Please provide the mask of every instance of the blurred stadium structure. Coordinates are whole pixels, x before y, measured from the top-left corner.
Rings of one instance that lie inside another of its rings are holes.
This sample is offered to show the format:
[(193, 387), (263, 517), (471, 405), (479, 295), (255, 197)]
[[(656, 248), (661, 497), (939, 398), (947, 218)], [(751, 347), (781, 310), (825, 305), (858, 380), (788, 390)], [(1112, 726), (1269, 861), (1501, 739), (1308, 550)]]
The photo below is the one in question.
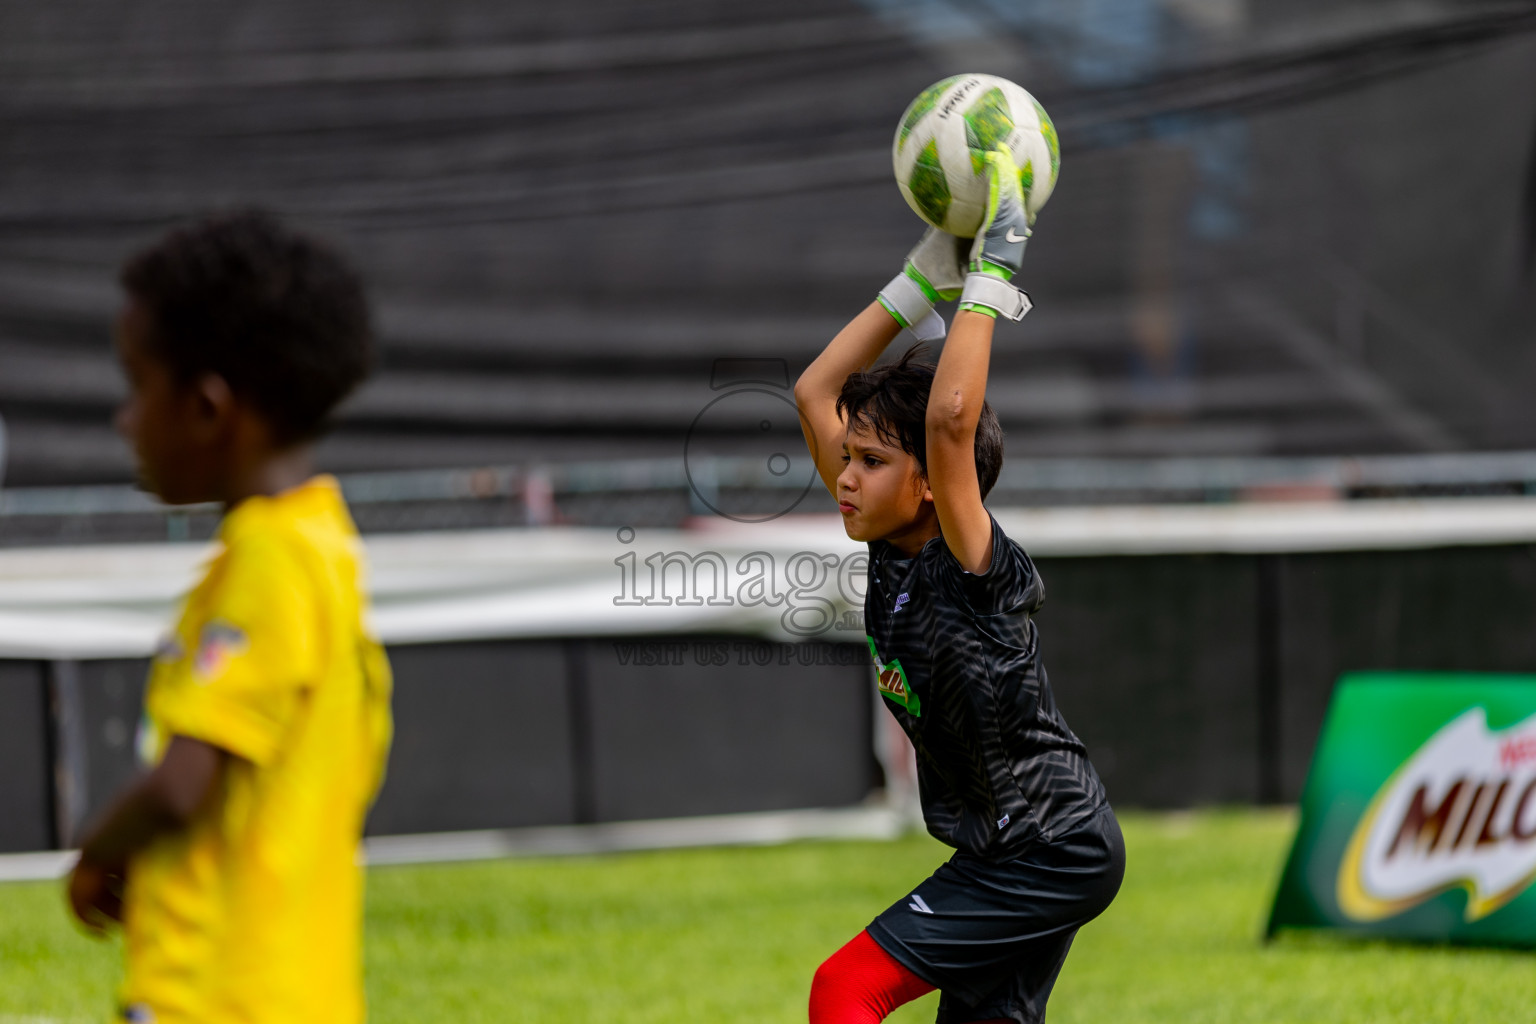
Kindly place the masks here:
[[(715, 543), (711, 530), (832, 508), (811, 481), (785, 387), (897, 266), (920, 229), (890, 180), (889, 143), (897, 115), (922, 86), (963, 69), (1006, 74), (1035, 92), (1058, 122), (1066, 166), (1028, 257), (1036, 312), (998, 339), (989, 396), (1007, 428), (1010, 458), (991, 504), (1065, 507), (1013, 513), (1053, 590), (1044, 622), (1060, 697), (1119, 800), (1153, 806), (1294, 798), (1334, 677), (1354, 667), (1530, 670), (1536, 520), (1520, 497), (1536, 489), (1536, 93), (1536, 3), (1471, 0), (867, 0), (746, 6), (716, 0), (497, 5), (484, 0), (326, 4), (0, 2), (0, 401), (9, 451), (0, 519), (0, 613), (14, 647), (0, 664), (0, 850), (65, 845), (93, 804), (134, 768), (129, 739), (154, 631), (201, 554), (197, 545), (67, 548), (75, 542), (201, 540), (214, 529), (214, 509), (165, 510), (131, 488), (129, 457), (108, 424), (123, 389), (107, 342), (121, 258), (168, 225), (209, 206), (257, 201), (341, 241), (364, 267), (379, 305), (382, 371), (346, 408), (322, 452), (369, 534), (569, 525), (607, 528), (371, 538), (382, 584), (433, 602), (449, 591), (504, 616), (498, 626), (391, 635), (401, 736), (375, 832), (599, 826), (623, 820), (851, 804), (891, 778), (857, 634), (769, 648), (760, 631), (658, 612), (637, 627), (608, 628), (624, 526), (653, 531), (658, 553)], [(618, 635), (708, 652), (724, 640), (740, 663), (639, 664)], [(837, 528), (827, 517), (743, 529), (787, 556)], [(1265, 509), (1242, 500), (1451, 497), (1489, 501), (1380, 501)], [(563, 607), (539, 587), (590, 585), (562, 625), (534, 629)], [(84, 620), (131, 645), (90, 651)], [(1233, 546), (1227, 526), (1262, 521), (1264, 536)], [(1091, 509), (1164, 503), (1227, 508)]]
[[(11, 427), (11, 486), (126, 482), (129, 462), (107, 423), (121, 388), (106, 345), (117, 264), (132, 247), (194, 210), (256, 200), (342, 241), (364, 265), (380, 305), (383, 371), (350, 405), (324, 455), (329, 468), (350, 471), (676, 458), (720, 356), (783, 357), (795, 371), (894, 268), (920, 227), (892, 185), (887, 147), (897, 114), (922, 85), (959, 70), (992, 70), (1026, 83), (1059, 122), (1065, 174), (1033, 243), (1028, 280), (1039, 309), (999, 343), (992, 391), (1015, 457), (1159, 457), (1414, 453), (1536, 448), (1533, 257), (1536, 204), (1536, 4), (1472, 0), (1034, 0), (875, 0), (747, 6), (716, 2), (494, 4), (481, 0), (325, 5), (280, 0), (239, 9), (173, 0), (133, 3), (0, 3), (0, 409)], [(721, 437), (752, 454), (752, 437)]]
[[(825, 512), (826, 493), (789, 474), (775, 475), (770, 461), (760, 457), (735, 457), (696, 462), (659, 458), (512, 467), (391, 471), (342, 475), (341, 484), (359, 528), (368, 533), (558, 525), (651, 527), (684, 525), (724, 509), (743, 522), (768, 522), (785, 513)], [(1014, 459), (1006, 462), (990, 503), (996, 507), (1216, 503), (1244, 500), (1311, 500), (1465, 496), (1503, 497), (1536, 494), (1536, 452), (1496, 452), (1393, 456), (1119, 459)], [(85, 485), (0, 490), (0, 547), (66, 543), (199, 540), (212, 537), (220, 511), (214, 506), (167, 507), (128, 485)]]

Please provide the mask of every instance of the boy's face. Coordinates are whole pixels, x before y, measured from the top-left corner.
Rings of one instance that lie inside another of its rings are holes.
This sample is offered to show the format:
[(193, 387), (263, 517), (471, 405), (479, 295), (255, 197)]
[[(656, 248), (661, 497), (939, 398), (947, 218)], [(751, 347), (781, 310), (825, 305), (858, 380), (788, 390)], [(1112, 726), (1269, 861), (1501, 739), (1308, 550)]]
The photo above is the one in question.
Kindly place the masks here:
[(185, 504), (215, 499), (221, 415), (210, 403), (205, 381), (182, 382), (152, 347), (153, 314), (130, 299), (118, 316), (114, 336), (118, 356), (128, 382), (129, 394), (115, 416), (115, 428), (132, 444), (140, 485), (169, 504)]
[(870, 424), (850, 424), (844, 443), (844, 468), (837, 479), (837, 496), (847, 535), (856, 541), (867, 542), (891, 538), (910, 531), (932, 512), (932, 495), (916, 457), (880, 439)]

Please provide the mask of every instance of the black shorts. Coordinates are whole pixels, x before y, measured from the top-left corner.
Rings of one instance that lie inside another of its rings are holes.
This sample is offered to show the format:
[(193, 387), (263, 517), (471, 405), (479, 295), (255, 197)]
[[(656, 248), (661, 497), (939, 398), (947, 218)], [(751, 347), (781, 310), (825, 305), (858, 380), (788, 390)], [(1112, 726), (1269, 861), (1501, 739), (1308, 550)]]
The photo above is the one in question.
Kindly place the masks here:
[(995, 862), (959, 851), (911, 893), (879, 916), (867, 929), (874, 940), (900, 963), (942, 992), (937, 1024), (1007, 1019), (1023, 1024), (1036, 1024), (1044, 1018), (1046, 1003), (1078, 928), (1106, 909), (1121, 886), (1125, 860), (1123, 838), (1108, 804), (1069, 833), (1032, 845), (1019, 859)]

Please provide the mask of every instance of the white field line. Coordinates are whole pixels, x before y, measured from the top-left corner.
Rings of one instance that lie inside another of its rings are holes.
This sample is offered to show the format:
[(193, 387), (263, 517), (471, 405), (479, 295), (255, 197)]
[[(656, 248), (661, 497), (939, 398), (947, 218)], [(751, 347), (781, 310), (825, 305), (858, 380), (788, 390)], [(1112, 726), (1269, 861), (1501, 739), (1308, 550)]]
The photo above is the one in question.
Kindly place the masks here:
[[(538, 856), (587, 855), (613, 852), (730, 845), (770, 845), (810, 839), (893, 839), (907, 829), (907, 818), (884, 805), (835, 809), (817, 809), (581, 825), (372, 837), (365, 840), (359, 858), (367, 865), (409, 864)], [(73, 850), (0, 855), (0, 882), (59, 880), (70, 870), (77, 855)], [(33, 1018), (0, 1018), (0, 1024), (20, 1024)]]
[[(77, 851), (46, 851), (29, 853), (16, 853), (0, 855), (0, 882), (32, 881), (60, 879), (71, 869), (77, 857)], [(0, 1015), (0, 1024), (18, 1024), (23, 1020), (30, 1020), (34, 1018), (11, 1018)]]
[(364, 840), (363, 861), (370, 865), (426, 863), (536, 856), (582, 855), (629, 851), (732, 845), (770, 845), (810, 839), (893, 839), (907, 829), (906, 819), (896, 811), (883, 806), (724, 815), (600, 824), (377, 837)]

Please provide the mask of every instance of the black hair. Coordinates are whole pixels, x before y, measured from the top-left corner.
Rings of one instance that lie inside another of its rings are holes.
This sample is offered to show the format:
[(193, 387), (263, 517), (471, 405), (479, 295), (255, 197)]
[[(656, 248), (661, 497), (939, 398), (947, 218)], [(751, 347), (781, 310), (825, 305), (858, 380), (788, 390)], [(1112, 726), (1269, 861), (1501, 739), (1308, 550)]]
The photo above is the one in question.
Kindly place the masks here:
[[(926, 477), (926, 412), (936, 368), (934, 364), (916, 359), (924, 350), (920, 343), (908, 349), (898, 362), (851, 374), (844, 383), (837, 401), (837, 409), (850, 425), (858, 424), (871, 427), (880, 440), (914, 456)], [(984, 401), (977, 425), (974, 446), (976, 470), (981, 496), (985, 498), (997, 481), (1003, 460), (1003, 432), (994, 411)]]
[(325, 430), (330, 413), (367, 375), (371, 364), (372, 330), (366, 296), (360, 278), (331, 246), (285, 226), (272, 214), (249, 208), (218, 213), (179, 227), (127, 260), (119, 282), (151, 318), (149, 345), (180, 379), (189, 381), (204, 373), (217, 374), (266, 418), (277, 443), (287, 445), (314, 439)]

